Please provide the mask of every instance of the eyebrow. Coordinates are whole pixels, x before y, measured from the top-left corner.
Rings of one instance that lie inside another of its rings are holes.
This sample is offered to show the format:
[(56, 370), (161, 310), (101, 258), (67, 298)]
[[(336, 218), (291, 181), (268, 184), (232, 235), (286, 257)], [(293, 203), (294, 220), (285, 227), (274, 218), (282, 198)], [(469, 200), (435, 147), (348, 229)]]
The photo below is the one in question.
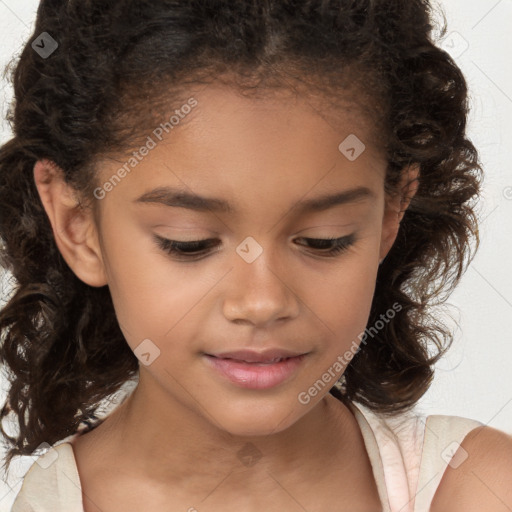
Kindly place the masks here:
[[(201, 212), (216, 212), (232, 214), (236, 213), (235, 208), (228, 202), (219, 198), (199, 196), (180, 189), (175, 189), (168, 187), (159, 187), (145, 193), (133, 201), (136, 203), (150, 203), (162, 204), (169, 207), (179, 207)], [(332, 194), (325, 195), (310, 199), (298, 201), (293, 208), (298, 210), (301, 213), (323, 211), (336, 206), (376, 197), (373, 191), (366, 187), (359, 187)]]

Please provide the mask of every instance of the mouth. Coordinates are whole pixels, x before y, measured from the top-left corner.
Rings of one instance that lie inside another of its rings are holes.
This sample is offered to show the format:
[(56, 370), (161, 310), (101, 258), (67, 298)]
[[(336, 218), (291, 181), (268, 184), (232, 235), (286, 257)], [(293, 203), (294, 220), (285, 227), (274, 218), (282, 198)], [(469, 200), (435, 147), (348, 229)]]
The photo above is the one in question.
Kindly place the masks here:
[(261, 353), (250, 351), (240, 351), (217, 354), (204, 354), (205, 361), (223, 380), (227, 380), (241, 387), (251, 389), (269, 389), (283, 383), (291, 378), (297, 371), (308, 353), (297, 353), (281, 350), (269, 350)]

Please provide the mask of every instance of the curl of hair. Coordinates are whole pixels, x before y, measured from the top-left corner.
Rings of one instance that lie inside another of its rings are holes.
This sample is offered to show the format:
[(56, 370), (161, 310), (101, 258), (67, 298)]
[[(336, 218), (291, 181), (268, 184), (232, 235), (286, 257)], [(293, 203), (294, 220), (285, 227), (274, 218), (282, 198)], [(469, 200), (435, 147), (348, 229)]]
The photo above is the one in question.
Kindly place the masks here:
[[(449, 330), (432, 314), (432, 309), (446, 300), (473, 257), (472, 241), (479, 242), (474, 200), (478, 197), (481, 171), (476, 150), (465, 134), (468, 102), (465, 78), (450, 56), (434, 44), (433, 9), (428, 0), (191, 0), (186, 2), (135, 0), (42, 0), (32, 39), (47, 31), (60, 45), (51, 55), (43, 59), (27, 42), (11, 75), (15, 96), (7, 117), (15, 136), (0, 148), (0, 213), (1, 265), (15, 277), (14, 292), (0, 312), (0, 362), (8, 371), (10, 389), (0, 415), (1, 434), (9, 441), (8, 466), (14, 456), (31, 454), (43, 441), (52, 444), (77, 431), (82, 423), (95, 418), (100, 403), (138, 373), (138, 361), (126, 342), (118, 324), (108, 287), (90, 287), (76, 277), (60, 254), (32, 177), (35, 161), (46, 158), (58, 166), (83, 199), (80, 207), (97, 207), (93, 197), (100, 159), (128, 150), (145, 137), (165, 109), (186, 95), (189, 84), (207, 83), (229, 75), (231, 85), (249, 93), (305, 85), (304, 90), (319, 90), (332, 99), (342, 91), (356, 90), (355, 99), (376, 127), (374, 142), (384, 149), (387, 159), (386, 192), (394, 195), (402, 169), (415, 162), (420, 165), (419, 188), (402, 220), (397, 240), (380, 268), (368, 326), (373, 326), (394, 303), (401, 309), (360, 348), (345, 371), (347, 382), (343, 400), (356, 400), (379, 412), (394, 414), (412, 407), (428, 388), (433, 376), (433, 365), (452, 342)], [(13, 438), (4, 430), (3, 419), (13, 412), (20, 430)]]

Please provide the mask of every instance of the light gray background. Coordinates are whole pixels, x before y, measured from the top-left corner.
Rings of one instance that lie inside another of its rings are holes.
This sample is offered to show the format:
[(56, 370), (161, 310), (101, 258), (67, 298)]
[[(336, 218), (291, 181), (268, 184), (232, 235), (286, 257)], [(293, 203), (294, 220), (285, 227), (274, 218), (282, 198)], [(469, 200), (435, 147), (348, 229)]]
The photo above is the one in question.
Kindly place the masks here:
[[(469, 135), (479, 151), (485, 171), (484, 196), (480, 227), (482, 240), (480, 249), (458, 288), (451, 297), (449, 312), (458, 324), (455, 340), (449, 354), (438, 364), (434, 383), (419, 404), (420, 412), (428, 414), (448, 414), (469, 417), (512, 434), (512, 336), (509, 329), (512, 316), (512, 145), (512, 68), (510, 54), (512, 47), (512, 0), (443, 0), (441, 4), (447, 16), (448, 31), (442, 45), (453, 56), (465, 75), (469, 85), (472, 111), (469, 124)], [(11, 57), (18, 54), (32, 32), (38, 0), (0, 0), (0, 66), (4, 67)], [(8, 512), (21, 485), (21, 478), (33, 461), (32, 457), (24, 457), (13, 463), (9, 481), (0, 484), (0, 512)], [(12, 90), (2, 80), (0, 96), (3, 120)], [(2, 121), (1, 144), (11, 137), (7, 124)]]

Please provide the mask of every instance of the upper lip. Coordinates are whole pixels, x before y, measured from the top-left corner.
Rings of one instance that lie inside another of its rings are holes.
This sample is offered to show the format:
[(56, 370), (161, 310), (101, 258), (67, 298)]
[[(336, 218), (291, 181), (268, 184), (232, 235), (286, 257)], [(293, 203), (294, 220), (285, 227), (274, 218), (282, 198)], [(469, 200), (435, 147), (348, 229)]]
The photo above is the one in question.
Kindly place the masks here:
[(257, 363), (264, 363), (276, 360), (304, 355), (304, 352), (296, 352), (283, 349), (275, 348), (273, 349), (269, 349), (259, 352), (247, 349), (211, 354), (206, 354), (208, 355), (224, 359), (232, 359), (246, 362)]

